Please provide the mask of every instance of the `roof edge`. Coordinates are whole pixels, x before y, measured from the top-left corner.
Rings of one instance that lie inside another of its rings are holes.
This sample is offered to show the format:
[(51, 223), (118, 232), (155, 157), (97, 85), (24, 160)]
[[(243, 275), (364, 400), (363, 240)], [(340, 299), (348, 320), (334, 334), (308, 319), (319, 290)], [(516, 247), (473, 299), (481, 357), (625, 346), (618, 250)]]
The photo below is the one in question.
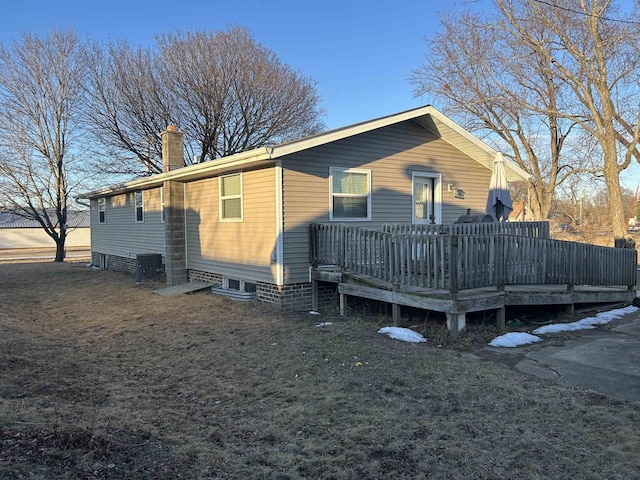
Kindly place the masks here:
[(151, 176), (137, 179), (109, 186), (104, 188), (83, 193), (74, 197), (77, 199), (88, 199), (116, 194), (134, 190), (148, 189), (161, 186), (166, 181), (184, 181), (195, 180), (206, 177), (219, 171), (225, 171), (260, 163), (271, 160), (271, 149), (268, 147), (259, 147), (259, 148), (243, 152), (227, 157), (203, 163), (188, 166)]

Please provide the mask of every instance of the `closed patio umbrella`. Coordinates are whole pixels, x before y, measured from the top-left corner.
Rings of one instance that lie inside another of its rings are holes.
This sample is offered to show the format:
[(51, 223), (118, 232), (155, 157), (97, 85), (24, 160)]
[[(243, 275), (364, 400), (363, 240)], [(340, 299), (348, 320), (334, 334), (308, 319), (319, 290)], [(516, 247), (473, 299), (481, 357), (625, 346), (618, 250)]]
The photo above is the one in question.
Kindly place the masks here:
[(506, 221), (509, 215), (513, 209), (511, 197), (505, 169), (505, 164), (502, 153), (498, 152), (495, 158), (494, 163), (493, 171), (490, 182), (486, 209), (486, 213), (492, 216), (495, 221)]

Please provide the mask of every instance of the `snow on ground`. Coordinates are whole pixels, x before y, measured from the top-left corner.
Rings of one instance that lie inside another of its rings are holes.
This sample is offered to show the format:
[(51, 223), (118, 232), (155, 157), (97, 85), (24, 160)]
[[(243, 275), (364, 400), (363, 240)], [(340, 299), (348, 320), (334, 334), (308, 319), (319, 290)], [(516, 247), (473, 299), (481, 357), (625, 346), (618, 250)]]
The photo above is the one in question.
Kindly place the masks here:
[(333, 325), (333, 323), (331, 322), (323, 322), (314, 326), (321, 328)]
[[(540, 334), (573, 331), (595, 328), (595, 325), (602, 325), (627, 314), (640, 310), (634, 306), (630, 306), (623, 308), (600, 313), (595, 316), (585, 318), (575, 322), (559, 324), (546, 325), (533, 330), (532, 334)], [(512, 332), (497, 337), (490, 342), (488, 346), (499, 347), (513, 347), (541, 341), (541, 337), (523, 332)]]
[(605, 324), (613, 320), (621, 317), (629, 313), (635, 312), (639, 309), (633, 305), (628, 307), (622, 308), (600, 313), (593, 317), (588, 317), (575, 322), (563, 324), (553, 324), (540, 327), (533, 331), (533, 333), (538, 334), (552, 333), (590, 329), (595, 328), (595, 325), (600, 325)]
[(527, 333), (521, 332), (511, 332), (495, 338), (489, 343), (489, 346), (498, 347), (516, 347), (522, 345), (533, 343), (543, 340), (541, 338)]
[(427, 339), (420, 334), (412, 330), (407, 328), (397, 327), (383, 327), (377, 333), (388, 334), (390, 338), (398, 339), (403, 341), (416, 343), (427, 342)]

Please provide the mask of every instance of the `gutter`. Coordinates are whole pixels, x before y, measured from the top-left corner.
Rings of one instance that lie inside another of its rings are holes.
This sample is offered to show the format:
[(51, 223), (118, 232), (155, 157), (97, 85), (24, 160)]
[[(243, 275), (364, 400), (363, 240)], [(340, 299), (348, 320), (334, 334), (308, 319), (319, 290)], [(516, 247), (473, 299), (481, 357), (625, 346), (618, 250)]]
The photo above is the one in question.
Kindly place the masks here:
[(213, 175), (242, 168), (263, 166), (272, 163), (272, 148), (264, 147), (235, 155), (222, 159), (189, 166), (151, 176), (138, 179), (81, 194), (75, 197), (76, 201), (80, 199), (89, 199), (104, 196), (125, 193), (131, 191), (148, 189), (161, 186), (166, 181), (191, 181), (209, 177)]

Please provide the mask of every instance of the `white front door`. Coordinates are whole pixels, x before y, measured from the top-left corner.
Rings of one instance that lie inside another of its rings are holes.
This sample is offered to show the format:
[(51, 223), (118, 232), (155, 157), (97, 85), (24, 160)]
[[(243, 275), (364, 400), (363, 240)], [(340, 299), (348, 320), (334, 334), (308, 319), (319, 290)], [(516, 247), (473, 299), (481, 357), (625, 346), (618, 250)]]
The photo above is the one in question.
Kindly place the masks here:
[(435, 210), (434, 183), (434, 178), (425, 176), (413, 175), (413, 224), (431, 224), (436, 222)]

